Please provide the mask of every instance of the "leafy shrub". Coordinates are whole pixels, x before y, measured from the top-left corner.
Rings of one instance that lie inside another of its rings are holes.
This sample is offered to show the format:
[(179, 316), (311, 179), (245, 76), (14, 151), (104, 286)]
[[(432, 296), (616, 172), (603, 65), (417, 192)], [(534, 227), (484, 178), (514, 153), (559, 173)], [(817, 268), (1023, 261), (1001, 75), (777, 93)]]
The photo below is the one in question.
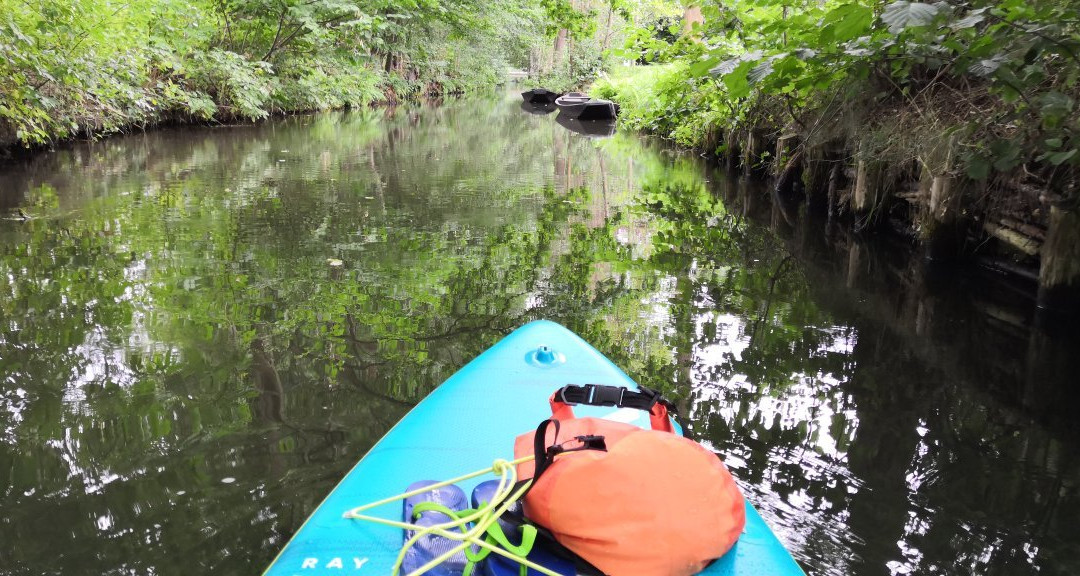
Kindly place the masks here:
[(273, 76), (271, 66), (266, 62), (254, 61), (230, 51), (212, 49), (192, 56), (183, 71), (185, 84), (188, 88), (206, 94), (216, 102), (219, 114), (229, 118), (259, 119), (268, 116), (270, 99), (277, 83)]
[(278, 87), (273, 96), (275, 108), (281, 110), (321, 110), (345, 107), (358, 107), (367, 105), (381, 98), (383, 94), (379, 88), (380, 76), (361, 64), (353, 62), (332, 60), (322, 61), (304, 59), (290, 62), (287, 68), (288, 72), (279, 77)]
[[(817, 116), (829, 124), (838, 112), (826, 110), (829, 101), (866, 101), (868, 96), (881, 107), (900, 110), (901, 135), (923, 127), (945, 139), (958, 138), (967, 175), (980, 180), (994, 171), (1011, 171), (1026, 162), (1041, 163), (1052, 171), (1061, 164), (1080, 166), (1075, 135), (1080, 128), (1076, 111), (1080, 37), (1072, 2), (977, 1), (964, 6), (894, 0), (877, 15), (875, 5), (856, 2), (813, 4), (777, 19), (771, 0), (754, 0), (743, 24), (756, 24), (736, 51), (728, 47), (716, 49), (691, 67), (695, 75), (720, 77), (728, 99), (736, 103), (756, 95), (782, 98), (789, 112), (786, 122), (803, 123)], [(882, 152), (892, 149), (893, 160), (913, 159), (923, 144), (915, 137), (904, 151), (884, 138)], [(731, 17), (714, 12), (719, 26), (732, 25)]]

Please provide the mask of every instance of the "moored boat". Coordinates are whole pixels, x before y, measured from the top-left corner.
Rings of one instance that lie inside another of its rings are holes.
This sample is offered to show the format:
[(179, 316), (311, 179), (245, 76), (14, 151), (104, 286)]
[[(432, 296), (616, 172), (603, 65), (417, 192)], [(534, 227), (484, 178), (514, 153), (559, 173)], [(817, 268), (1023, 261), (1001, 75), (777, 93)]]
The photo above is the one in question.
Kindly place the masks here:
[(561, 115), (565, 115), (569, 118), (583, 120), (610, 120), (616, 118), (618, 110), (615, 104), (608, 100), (592, 98), (585, 94), (578, 92), (570, 92), (556, 99), (555, 102), (559, 109)]
[[(403, 492), (417, 480), (454, 478), (469, 471), (491, 467), (493, 460), (513, 455), (513, 438), (553, 415), (549, 397), (567, 384), (603, 383), (636, 392), (641, 389), (607, 358), (569, 330), (549, 321), (536, 321), (519, 328), (455, 373), (404, 417), (358, 463), (307, 520), (266, 571), (265, 576), (365, 574), (380, 575), (390, 574), (404, 542), (402, 529), (349, 517), (347, 511)], [(745, 503), (746, 525), (735, 547), (698, 574), (710, 576), (804, 576), (802, 571), (749, 501)], [(651, 428), (648, 412), (608, 406), (575, 406), (578, 416), (591, 416)], [(465, 493), (470, 493), (483, 479), (476, 478), (458, 483)], [(384, 514), (401, 519), (401, 504)]]
[(524, 101), (530, 103), (542, 104), (543, 103), (553, 103), (561, 94), (540, 87), (520, 93)]
[(617, 125), (615, 119), (605, 120), (583, 120), (572, 118), (559, 114), (556, 118), (557, 123), (568, 130), (576, 133), (595, 138), (606, 138), (614, 135), (617, 129)]
[(521, 109), (528, 114), (539, 115), (544, 115), (549, 114), (558, 110), (557, 106), (553, 102), (537, 103), (532, 103), (524, 100), (521, 105)]

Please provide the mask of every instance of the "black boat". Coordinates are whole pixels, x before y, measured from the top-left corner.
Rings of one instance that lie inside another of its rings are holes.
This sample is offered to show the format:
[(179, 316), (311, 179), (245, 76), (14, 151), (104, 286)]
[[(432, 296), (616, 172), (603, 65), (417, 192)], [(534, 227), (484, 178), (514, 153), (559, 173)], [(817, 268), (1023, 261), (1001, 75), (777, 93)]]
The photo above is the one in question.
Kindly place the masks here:
[(531, 103), (526, 101), (521, 103), (521, 108), (524, 112), (535, 115), (545, 115), (555, 111), (559, 108), (553, 103)]
[(528, 91), (522, 92), (522, 97), (525, 102), (541, 104), (542, 103), (553, 103), (560, 95), (559, 93), (553, 92), (544, 88), (536, 88)]
[(615, 118), (617, 114), (617, 108), (612, 101), (600, 99), (594, 99), (584, 94), (577, 92), (571, 92), (556, 99), (555, 102), (560, 111), (560, 115), (565, 115), (569, 118), (581, 120), (610, 120)]
[(571, 118), (560, 113), (556, 118), (556, 122), (561, 126), (573, 132), (595, 138), (602, 138), (609, 137), (615, 134), (616, 130), (616, 122), (614, 119), (606, 120), (583, 120)]

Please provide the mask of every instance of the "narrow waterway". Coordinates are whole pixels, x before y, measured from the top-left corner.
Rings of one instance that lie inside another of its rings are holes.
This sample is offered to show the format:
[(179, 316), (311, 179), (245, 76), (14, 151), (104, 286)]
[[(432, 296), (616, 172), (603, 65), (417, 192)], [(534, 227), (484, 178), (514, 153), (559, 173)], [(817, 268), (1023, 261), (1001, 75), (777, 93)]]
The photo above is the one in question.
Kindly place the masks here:
[(809, 573), (823, 575), (969, 574), (992, 575), (1076, 574), (1080, 569), (1080, 426), (1072, 416), (1080, 393), (1080, 343), (1031, 322), (1030, 288), (972, 273), (935, 273), (897, 247), (869, 243), (704, 164), (645, 138), (602, 130), (580, 135), (547, 115), (526, 113), (515, 94), (430, 105), (297, 117), (252, 126), (170, 129), (72, 146), (0, 167), (0, 574), (258, 574), (351, 465), (417, 401), (475, 355), (524, 322), (542, 317), (568, 325), (640, 382), (676, 395), (695, 435), (722, 455), (744, 489)]

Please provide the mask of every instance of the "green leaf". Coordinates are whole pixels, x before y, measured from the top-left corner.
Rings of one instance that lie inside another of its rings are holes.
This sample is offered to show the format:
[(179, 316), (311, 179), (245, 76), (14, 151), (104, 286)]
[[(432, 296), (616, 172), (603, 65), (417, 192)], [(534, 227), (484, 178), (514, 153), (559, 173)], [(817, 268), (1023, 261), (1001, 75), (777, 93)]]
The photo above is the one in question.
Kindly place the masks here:
[(731, 98), (743, 98), (750, 94), (750, 85), (747, 76), (752, 68), (756, 67), (756, 62), (752, 61), (747, 61), (739, 64), (732, 72), (723, 75), (722, 80), (727, 88)]
[(740, 56), (722, 61), (710, 70), (710, 74), (721, 76), (734, 72), (739, 65), (748, 62), (755, 63), (761, 58), (762, 54), (760, 51), (753, 51)]
[(985, 20), (985, 13), (988, 8), (982, 8), (970, 11), (966, 16), (957, 20), (950, 24), (950, 28), (954, 30), (960, 30), (974, 27)]
[[(873, 21), (873, 12), (871, 8), (863, 5), (853, 3), (838, 6), (825, 15), (823, 21), (822, 40), (827, 36), (832, 42), (841, 43), (857, 38), (866, 34), (869, 30)], [(831, 43), (827, 39), (824, 43)]]
[(941, 8), (936, 5), (900, 0), (887, 6), (882, 14), (881, 19), (888, 27), (891, 33), (898, 33), (907, 28), (929, 25), (940, 12)]
[(773, 70), (773, 57), (760, 62), (749, 71), (747, 75), (747, 79), (750, 84), (755, 84), (759, 83), (770, 75)]
[(1018, 142), (1011, 140), (1000, 139), (993, 142), (990, 147), (993, 157), (993, 166), (997, 171), (1005, 172), (1014, 168), (1022, 162), (1021, 156), (1022, 150)]
[(967, 162), (967, 173), (968, 177), (974, 180), (984, 180), (989, 177), (991, 169), (991, 164), (988, 159), (980, 155), (972, 155)]
[(1049, 162), (1054, 166), (1058, 166), (1074, 157), (1078, 151), (1078, 150), (1074, 148), (1067, 151), (1059, 152), (1051, 154), (1048, 158)]
[(712, 71), (720, 62), (719, 57), (708, 57), (700, 60), (689, 66), (689, 72), (691, 76), (699, 77), (711, 73)]
[(1059, 92), (1051, 91), (1040, 96), (1038, 99), (1040, 107), (1040, 115), (1045, 118), (1050, 117), (1059, 117), (1067, 115), (1074, 109), (1074, 102), (1072, 98)]

